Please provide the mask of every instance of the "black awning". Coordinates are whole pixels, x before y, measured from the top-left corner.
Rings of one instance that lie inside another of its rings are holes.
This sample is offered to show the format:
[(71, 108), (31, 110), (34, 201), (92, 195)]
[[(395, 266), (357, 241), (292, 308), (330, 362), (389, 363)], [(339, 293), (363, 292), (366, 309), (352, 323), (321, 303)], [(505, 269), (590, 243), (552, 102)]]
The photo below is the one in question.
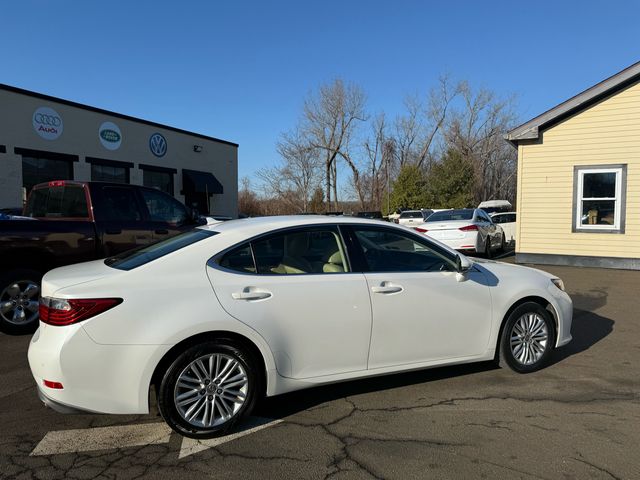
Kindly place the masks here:
[(183, 169), (182, 168), (183, 188), (184, 193), (189, 192), (213, 194), (223, 194), (223, 186), (211, 172), (205, 172)]

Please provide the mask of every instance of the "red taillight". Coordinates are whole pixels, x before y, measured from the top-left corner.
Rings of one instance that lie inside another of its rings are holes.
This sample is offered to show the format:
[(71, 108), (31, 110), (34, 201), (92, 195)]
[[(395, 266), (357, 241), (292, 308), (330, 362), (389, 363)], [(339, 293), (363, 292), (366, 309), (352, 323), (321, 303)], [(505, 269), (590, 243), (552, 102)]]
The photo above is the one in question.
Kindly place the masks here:
[(46, 297), (40, 298), (39, 312), (40, 320), (44, 323), (51, 325), (60, 326), (68, 325), (85, 320), (101, 313), (123, 302), (121, 298), (76, 299), (62, 299)]
[(47, 184), (51, 187), (57, 187), (66, 185), (64, 180), (60, 180), (58, 181), (51, 181)]
[(418, 227), (414, 227), (415, 230), (421, 233), (424, 233), (429, 232), (427, 231), (429, 230)]
[(474, 224), (459, 228), (459, 230), (464, 231), (477, 231), (478, 229), (477, 225)]
[(43, 380), (43, 383), (46, 387), (54, 389), (63, 389), (63, 387), (62, 383), (58, 382), (51, 381), (47, 380)]

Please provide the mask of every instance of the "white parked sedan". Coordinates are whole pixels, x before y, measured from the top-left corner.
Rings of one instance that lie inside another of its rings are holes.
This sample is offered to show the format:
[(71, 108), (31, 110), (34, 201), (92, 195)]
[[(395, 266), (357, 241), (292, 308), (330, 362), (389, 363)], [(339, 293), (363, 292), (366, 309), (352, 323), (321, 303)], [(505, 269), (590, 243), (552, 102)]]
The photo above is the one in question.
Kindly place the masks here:
[(454, 209), (435, 212), (422, 224), (412, 226), (415, 230), (439, 241), (458, 251), (481, 253), (489, 258), (494, 251), (502, 251), (505, 247), (505, 237), (501, 227), (494, 224), (489, 216), (481, 209), (470, 209)]
[(516, 216), (516, 212), (505, 212), (503, 213), (495, 213), (490, 215), (493, 222), (501, 227), (504, 233), (506, 242), (510, 244), (515, 242)]
[(521, 373), (531, 372), (545, 365), (554, 349), (571, 341), (572, 303), (559, 278), (537, 270), (495, 262), (473, 261), (438, 242), (405, 227), (349, 217), (255, 217), (208, 225), (138, 250), (107, 259), (55, 269), (46, 274), (42, 282), (41, 323), (29, 346), (29, 362), (42, 401), (60, 412), (83, 411), (116, 414), (140, 414), (149, 412), (150, 389), (155, 389), (160, 414), (175, 431), (194, 438), (207, 438), (227, 432), (238, 419), (248, 414), (260, 397), (351, 379), (444, 365), (495, 359)]

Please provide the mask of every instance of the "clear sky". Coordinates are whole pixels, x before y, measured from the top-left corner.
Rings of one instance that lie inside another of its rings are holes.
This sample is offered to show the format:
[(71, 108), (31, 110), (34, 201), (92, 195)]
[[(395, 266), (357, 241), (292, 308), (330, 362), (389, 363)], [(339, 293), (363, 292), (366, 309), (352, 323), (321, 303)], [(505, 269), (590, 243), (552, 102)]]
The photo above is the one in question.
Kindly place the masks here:
[(294, 127), (305, 95), (337, 76), (360, 84), (368, 94), (370, 112), (385, 111), (392, 117), (401, 111), (405, 94), (426, 92), (443, 72), (504, 95), (517, 94), (520, 119), (525, 121), (640, 59), (640, 1), (554, 1), (550, 2), (478, 1), (272, 1), (45, 1), (20, 0), (3, 2), (0, 17), (0, 82), (240, 143), (239, 176), (251, 176), (257, 169), (276, 162), (275, 143), (280, 133)]

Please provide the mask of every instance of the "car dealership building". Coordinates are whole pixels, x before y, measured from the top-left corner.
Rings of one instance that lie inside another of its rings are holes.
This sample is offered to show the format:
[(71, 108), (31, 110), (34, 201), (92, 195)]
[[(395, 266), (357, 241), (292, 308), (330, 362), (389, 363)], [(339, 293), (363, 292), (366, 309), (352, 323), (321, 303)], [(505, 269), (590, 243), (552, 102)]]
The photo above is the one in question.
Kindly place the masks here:
[(172, 195), (189, 206), (195, 206), (200, 213), (236, 217), (238, 212), (237, 144), (219, 139), (17, 88), (0, 84), (0, 208), (20, 208), (34, 184), (55, 180), (104, 181), (136, 184), (157, 188)]

